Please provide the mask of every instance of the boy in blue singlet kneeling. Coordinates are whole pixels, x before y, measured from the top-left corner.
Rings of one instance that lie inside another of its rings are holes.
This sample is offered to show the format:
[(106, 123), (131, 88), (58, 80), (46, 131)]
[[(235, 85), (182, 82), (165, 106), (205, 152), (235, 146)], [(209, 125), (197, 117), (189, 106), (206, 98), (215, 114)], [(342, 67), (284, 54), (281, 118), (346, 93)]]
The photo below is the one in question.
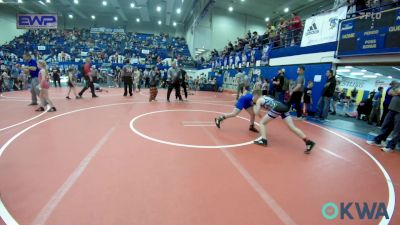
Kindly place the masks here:
[(261, 107), (265, 108), (269, 112), (260, 120), (260, 125), (261, 139), (254, 142), (255, 144), (267, 147), (268, 144), (266, 136), (266, 124), (272, 120), (280, 116), (283, 119), (290, 130), (304, 141), (306, 145), (305, 153), (307, 154), (311, 151), (315, 144), (313, 141), (309, 140), (303, 132), (298, 128), (294, 124), (292, 119), (289, 114), (289, 107), (286, 105), (272, 98), (267, 96), (263, 96), (261, 90), (253, 90), (253, 102), (255, 103), (254, 107), (254, 114), (261, 117), (260, 112)]

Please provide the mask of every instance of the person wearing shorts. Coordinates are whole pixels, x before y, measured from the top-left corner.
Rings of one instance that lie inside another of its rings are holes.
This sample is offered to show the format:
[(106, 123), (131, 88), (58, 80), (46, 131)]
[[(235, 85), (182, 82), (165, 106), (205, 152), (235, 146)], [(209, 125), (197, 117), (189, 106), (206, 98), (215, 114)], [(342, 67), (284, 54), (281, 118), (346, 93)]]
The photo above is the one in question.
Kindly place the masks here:
[(69, 89), (67, 94), (66, 99), (70, 100), (71, 98), (69, 96), (71, 92), (72, 91), (75, 96), (76, 99), (82, 98), (76, 93), (76, 84), (77, 80), (74, 73), (75, 73), (75, 69), (73, 68), (69, 68), (68, 71), (68, 80), (67, 84)]
[(39, 60), (38, 62), (38, 66), (40, 70), (38, 76), (39, 88), (40, 94), (39, 92), (40, 102), (40, 107), (34, 111), (45, 111), (45, 108), (47, 104), (51, 107), (48, 111), (49, 112), (54, 112), (57, 110), (56, 109), (49, 97), (49, 90), (50, 86), (49, 82), (50, 78), (47, 68), (47, 63), (43, 60)]
[(258, 133), (258, 130), (254, 128), (255, 115), (253, 109), (253, 95), (250, 93), (246, 93), (239, 98), (232, 112), (227, 114), (224, 114), (216, 118), (215, 119), (215, 123), (218, 128), (220, 128), (220, 123), (226, 119), (235, 117), (244, 109), (249, 113), (250, 117), (250, 125), (249, 130)]
[(259, 116), (261, 118), (260, 111), (261, 107), (266, 109), (269, 112), (260, 120), (260, 125), (261, 139), (254, 141), (255, 144), (267, 147), (268, 144), (266, 134), (266, 124), (276, 118), (281, 117), (284, 121), (290, 130), (304, 141), (306, 145), (305, 153), (309, 154), (315, 144), (314, 142), (307, 138), (305, 134), (300, 129), (295, 126), (291, 117), (289, 114), (289, 107), (286, 105), (272, 98), (267, 96), (263, 96), (261, 90), (253, 90), (253, 102), (255, 103), (254, 110), (254, 114)]

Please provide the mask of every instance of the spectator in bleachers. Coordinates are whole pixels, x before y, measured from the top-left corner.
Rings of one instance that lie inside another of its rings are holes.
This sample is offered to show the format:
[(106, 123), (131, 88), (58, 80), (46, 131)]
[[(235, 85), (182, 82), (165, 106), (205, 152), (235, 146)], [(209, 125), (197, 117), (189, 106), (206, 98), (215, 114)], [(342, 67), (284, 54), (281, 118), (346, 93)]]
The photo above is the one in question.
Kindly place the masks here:
[(289, 20), (288, 30), (289, 34), (287, 35), (289, 36), (288, 45), (292, 45), (297, 44), (300, 42), (301, 38), (302, 27), (302, 23), (301, 19), (296, 13), (292, 13), (291, 15), (292, 17), (290, 21)]
[(318, 109), (316, 114), (316, 118), (318, 118), (322, 120), (326, 120), (329, 112), (330, 104), (332, 98), (334, 94), (336, 86), (336, 79), (334, 75), (333, 70), (329, 69), (326, 73), (327, 78), (327, 82), (325, 83), (320, 99), (319, 97), (318, 105)]
[(276, 40), (277, 33), (276, 28), (271, 22), (268, 22), (266, 31), (265, 36), (266, 34), (266, 38), (268, 38), (268, 42), (266, 43), (271, 44), (271, 43), (273, 44)]
[(279, 20), (278, 27), (277, 32), (278, 30), (279, 42), (280, 43), (276, 43), (278, 44), (273, 46), (287, 47), (288, 37), (288, 24), (287, 20), (285, 20), (282, 16)]

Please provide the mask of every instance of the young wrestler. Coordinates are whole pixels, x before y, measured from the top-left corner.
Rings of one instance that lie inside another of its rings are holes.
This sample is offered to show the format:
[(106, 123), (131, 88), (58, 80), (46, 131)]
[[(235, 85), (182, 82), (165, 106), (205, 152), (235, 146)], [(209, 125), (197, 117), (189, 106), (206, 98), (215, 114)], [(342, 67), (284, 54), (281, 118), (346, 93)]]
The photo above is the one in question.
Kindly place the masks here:
[(254, 126), (255, 115), (253, 109), (253, 95), (250, 93), (244, 93), (238, 100), (232, 112), (227, 114), (222, 115), (216, 118), (215, 119), (215, 123), (218, 128), (220, 128), (220, 125), (222, 121), (226, 119), (235, 117), (244, 109), (249, 113), (250, 117), (250, 125), (249, 130), (258, 133), (258, 131)]
[(253, 102), (255, 103), (254, 110), (255, 115), (259, 115), (261, 118), (260, 111), (261, 107), (265, 108), (269, 112), (260, 120), (260, 125), (261, 139), (254, 142), (255, 144), (267, 147), (266, 128), (266, 124), (277, 117), (281, 116), (281, 117), (285, 122), (290, 130), (303, 140), (306, 144), (306, 148), (305, 153), (310, 153), (315, 144), (313, 141), (309, 140), (303, 132), (298, 128), (294, 124), (289, 114), (289, 110), (288, 106), (274, 99), (267, 96), (263, 96), (261, 90), (254, 90), (253, 93)]
[(68, 80), (67, 84), (69, 89), (67, 94), (66, 99), (70, 100), (71, 98), (69, 96), (71, 92), (72, 91), (75, 96), (76, 99), (79, 99), (80, 97), (76, 92), (76, 77), (74, 73), (75, 73), (75, 69), (73, 68), (69, 68), (68, 71)]
[(43, 60), (38, 61), (38, 66), (40, 69), (38, 77), (40, 94), (39, 92), (40, 102), (40, 107), (34, 111), (45, 111), (45, 107), (46, 103), (50, 105), (51, 108), (47, 111), (50, 112), (55, 112), (56, 110), (51, 100), (50, 100), (48, 91), (50, 86), (49, 81), (50, 78), (48, 73), (47, 66), (46, 62)]

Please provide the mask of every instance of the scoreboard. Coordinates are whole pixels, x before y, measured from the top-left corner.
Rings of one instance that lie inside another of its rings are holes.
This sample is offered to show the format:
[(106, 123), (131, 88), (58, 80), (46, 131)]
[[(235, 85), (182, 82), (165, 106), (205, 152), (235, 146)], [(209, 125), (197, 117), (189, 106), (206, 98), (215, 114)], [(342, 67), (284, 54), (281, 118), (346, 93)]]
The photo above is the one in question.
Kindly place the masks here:
[(362, 16), (341, 21), (339, 29), (339, 33), (337, 53), (337, 57), (341, 57), (363, 55), (392, 54), (400, 54), (400, 7), (377, 13), (366, 13)]

